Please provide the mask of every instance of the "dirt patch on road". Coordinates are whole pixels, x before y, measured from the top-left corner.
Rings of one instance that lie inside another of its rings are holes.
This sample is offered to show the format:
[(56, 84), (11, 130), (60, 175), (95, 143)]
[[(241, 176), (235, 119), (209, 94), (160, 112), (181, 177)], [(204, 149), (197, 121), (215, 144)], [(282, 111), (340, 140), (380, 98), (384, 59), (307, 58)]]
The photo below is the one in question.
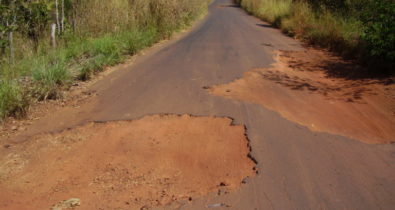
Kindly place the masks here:
[(276, 62), (271, 68), (255, 69), (246, 73), (244, 77), (229, 84), (221, 85), (210, 88), (210, 92), (215, 95), (222, 96), (232, 99), (243, 100), (260, 104), (269, 109), (279, 112), (283, 117), (308, 127), (314, 131), (322, 131), (345, 136), (360, 140), (366, 143), (388, 143), (395, 142), (395, 86), (393, 78), (373, 78), (367, 74), (362, 74), (365, 70), (352, 63), (343, 60), (324, 51), (310, 49), (305, 51), (293, 52), (282, 51), (277, 53)]
[(244, 178), (255, 175), (255, 163), (248, 157), (250, 150), (244, 126), (233, 125), (231, 119), (227, 118), (181, 116), (175, 115), (155, 115), (132, 121), (123, 121), (99, 123), (92, 123), (55, 134), (49, 134), (38, 136), (27, 142), (15, 145), (4, 145), (0, 150), (0, 208), (11, 209), (48, 209), (53, 205), (71, 198), (81, 199), (81, 209), (136, 209), (167, 205), (177, 205), (220, 189), (228, 191), (238, 189)]

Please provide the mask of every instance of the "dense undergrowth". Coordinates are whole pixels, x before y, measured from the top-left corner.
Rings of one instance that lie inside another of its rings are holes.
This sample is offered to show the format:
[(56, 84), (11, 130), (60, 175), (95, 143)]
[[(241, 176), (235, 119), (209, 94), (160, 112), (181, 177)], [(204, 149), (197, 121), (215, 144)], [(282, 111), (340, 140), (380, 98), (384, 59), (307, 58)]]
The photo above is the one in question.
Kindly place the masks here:
[(302, 39), (311, 44), (329, 48), (334, 51), (340, 53), (344, 56), (351, 58), (357, 58), (369, 65), (375, 67), (371, 70), (378, 72), (386, 71), (388, 73), (394, 67), (395, 57), (395, 2), (392, 0), (236, 0), (245, 10), (251, 14), (269, 22), (276, 26), (281, 28), (284, 32)]
[[(13, 34), (12, 47), (5, 38), (1, 44), (0, 67), (0, 121), (9, 116), (22, 116), (33, 102), (38, 100), (55, 99), (62, 96), (61, 92), (70, 87), (74, 80), (86, 80), (106, 66), (114, 65), (123, 61), (127, 56), (132, 55), (149, 46), (163, 39), (169, 38), (174, 32), (187, 26), (206, 11), (209, 0), (122, 0), (112, 1), (88, 0), (62, 1), (66, 10), (65, 24), (58, 24), (63, 27), (63, 31), (57, 33), (56, 47), (51, 44), (50, 30), (54, 7), (50, 2), (43, 0), (36, 5), (32, 3), (31, 8), (40, 10), (36, 15), (30, 13), (14, 23), (20, 27), (3, 31), (1, 39), (12, 30)], [(23, 5), (19, 7), (15, 6), (17, 1), (4, 1), (9, 3), (9, 11), (14, 12), (23, 11), (17, 14), (25, 15)], [(13, 19), (12, 13), (2, 11)], [(22, 28), (27, 24), (31, 24), (28, 29)], [(32, 24), (33, 20), (42, 25)], [(47, 11), (49, 15), (44, 15), (43, 11)], [(12, 51), (8, 50), (9, 45)]]

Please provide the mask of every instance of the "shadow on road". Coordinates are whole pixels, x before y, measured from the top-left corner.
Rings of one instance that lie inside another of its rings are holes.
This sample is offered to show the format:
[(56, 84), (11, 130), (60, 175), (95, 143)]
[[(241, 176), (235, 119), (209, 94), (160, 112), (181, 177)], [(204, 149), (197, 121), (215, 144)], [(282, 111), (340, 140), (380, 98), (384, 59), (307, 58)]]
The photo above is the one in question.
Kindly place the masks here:
[(255, 24), (258, 26), (266, 28), (275, 28), (275, 27), (269, 24)]

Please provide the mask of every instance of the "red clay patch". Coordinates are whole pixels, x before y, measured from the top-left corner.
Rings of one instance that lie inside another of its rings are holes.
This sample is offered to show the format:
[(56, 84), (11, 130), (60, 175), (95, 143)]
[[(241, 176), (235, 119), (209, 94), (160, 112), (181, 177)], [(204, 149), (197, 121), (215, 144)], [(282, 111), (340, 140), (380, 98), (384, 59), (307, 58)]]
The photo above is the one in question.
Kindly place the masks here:
[(229, 84), (215, 86), (209, 90), (212, 94), (232, 99), (243, 100), (259, 104), (269, 109), (279, 112), (283, 117), (308, 127), (314, 131), (322, 131), (345, 136), (360, 140), (366, 143), (388, 143), (395, 142), (395, 85), (392, 78), (380, 79), (374, 79), (367, 77), (358, 77), (363, 69), (357, 69), (356, 65), (345, 61), (337, 57), (321, 51), (310, 49), (302, 52), (279, 52), (276, 58), (276, 62), (271, 68), (263, 69), (255, 69), (249, 72), (245, 73), (244, 77)]
[(234, 190), (238, 188), (244, 178), (255, 174), (255, 164), (248, 156), (250, 150), (243, 126), (232, 125), (232, 120), (227, 118), (181, 116), (171, 115), (155, 115), (132, 121), (124, 121), (100, 123), (92, 123), (56, 134), (50, 134), (38, 136), (27, 142), (0, 149), (0, 208), (11, 209), (47, 209), (63, 200), (78, 197), (81, 201), (81, 209), (136, 209), (167, 205), (205, 195), (224, 187), (228, 190)]

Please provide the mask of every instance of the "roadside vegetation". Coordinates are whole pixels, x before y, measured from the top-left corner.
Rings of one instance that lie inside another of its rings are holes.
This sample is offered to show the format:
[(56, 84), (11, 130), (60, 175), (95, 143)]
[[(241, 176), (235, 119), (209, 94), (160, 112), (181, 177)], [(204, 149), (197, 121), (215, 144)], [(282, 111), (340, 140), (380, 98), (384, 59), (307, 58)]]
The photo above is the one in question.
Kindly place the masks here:
[(347, 57), (353, 58), (357, 58), (369, 65), (374, 66), (373, 70), (379, 72), (385, 71), (387, 72), (394, 68), (395, 58), (395, 1), (391, 0), (236, 0), (245, 10), (251, 14), (271, 23), (275, 26), (281, 28), (285, 33), (302, 39), (311, 44), (318, 45), (322, 47), (326, 47)]
[(62, 91), (66, 90), (76, 80), (86, 80), (106, 66), (111, 66), (123, 61), (128, 55), (132, 55), (157, 42), (171, 37), (173, 33), (188, 26), (206, 11), (209, 0), (120, 0), (114, 1), (92, 0), (0, 0), (0, 121), (9, 116), (21, 116), (25, 114), (30, 104), (38, 100), (55, 99), (62, 96)]

